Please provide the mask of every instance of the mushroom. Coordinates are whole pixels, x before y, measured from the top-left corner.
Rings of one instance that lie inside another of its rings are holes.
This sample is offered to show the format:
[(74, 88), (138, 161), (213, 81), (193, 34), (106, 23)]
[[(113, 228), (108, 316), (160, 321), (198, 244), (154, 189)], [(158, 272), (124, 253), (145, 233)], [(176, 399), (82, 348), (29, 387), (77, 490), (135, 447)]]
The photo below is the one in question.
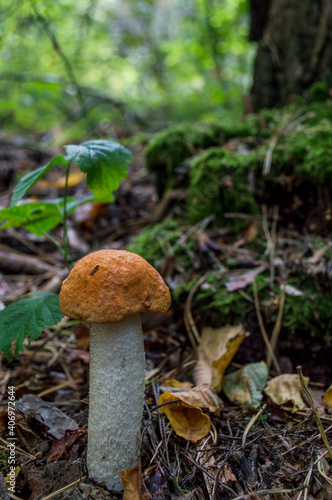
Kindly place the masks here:
[(157, 271), (143, 258), (131, 252), (118, 250), (102, 250), (92, 253), (79, 260), (62, 284), (59, 300), (62, 313), (71, 318), (91, 322), (90, 339), (90, 377), (87, 464), (89, 477), (111, 490), (119, 491), (124, 490), (119, 472), (136, 467), (139, 450), (145, 386), (144, 379), (145, 372), (144, 367), (145, 361), (140, 312), (159, 313), (166, 313), (170, 306), (170, 291)]

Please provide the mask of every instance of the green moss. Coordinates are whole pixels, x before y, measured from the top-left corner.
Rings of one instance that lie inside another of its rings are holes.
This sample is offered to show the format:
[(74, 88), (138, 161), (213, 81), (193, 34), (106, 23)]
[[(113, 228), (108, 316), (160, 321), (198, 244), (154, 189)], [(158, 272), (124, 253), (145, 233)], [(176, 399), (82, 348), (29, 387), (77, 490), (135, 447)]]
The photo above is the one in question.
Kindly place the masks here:
[[(248, 188), (249, 183), (248, 176), (256, 167), (257, 161), (255, 153), (246, 155), (229, 152), (221, 148), (212, 148), (203, 152), (190, 162), (190, 180), (189, 195), (187, 201), (188, 218), (191, 223), (195, 223), (207, 216), (214, 215), (214, 223), (217, 224), (225, 223), (224, 212), (231, 212), (251, 214), (258, 213), (259, 208), (255, 202), (254, 195)], [(242, 226), (247, 224), (247, 221), (242, 222)]]
[(155, 134), (147, 146), (145, 152), (146, 163), (148, 170), (156, 175), (156, 183), (158, 194), (162, 195), (164, 191), (172, 187), (176, 184), (175, 175), (175, 171), (181, 164), (185, 160), (197, 154), (200, 150), (215, 146), (222, 145), (224, 142), (233, 137), (245, 137), (251, 134), (252, 130), (257, 135), (256, 121), (255, 124), (233, 126), (216, 123), (188, 125), (177, 125)]
[(179, 271), (189, 267), (190, 261), (188, 255), (194, 244), (191, 239), (186, 239), (184, 235), (185, 229), (181, 224), (179, 220), (165, 219), (165, 220), (152, 226), (145, 228), (138, 236), (134, 237), (128, 248), (129, 251), (139, 254), (158, 269), (162, 262), (168, 257), (176, 259), (176, 265)]
[[(250, 137), (251, 148), (257, 147), (256, 158), (256, 165), (257, 175), (261, 176), (262, 168), (268, 148), (275, 139), (276, 144), (272, 151), (272, 167), (268, 178), (272, 179), (281, 174), (286, 175), (296, 174), (300, 179), (320, 183), (331, 181), (332, 167), (332, 102), (325, 87), (321, 85), (312, 89), (306, 102), (300, 101), (280, 110), (263, 110), (257, 115), (246, 116), (241, 123), (231, 124), (215, 122), (208, 124), (200, 123), (193, 125), (176, 125), (156, 134), (148, 144), (145, 151), (147, 166), (150, 171), (155, 173), (158, 193), (162, 195), (164, 191), (176, 185), (176, 170), (184, 161), (194, 157), (190, 166), (194, 168), (203, 161), (201, 156), (196, 163), (195, 158), (198, 153), (212, 147), (219, 147), (232, 138)], [(244, 164), (237, 153), (230, 153), (227, 159), (230, 163), (230, 169), (235, 162)], [(312, 96), (319, 95), (319, 99), (313, 100)], [(232, 161), (232, 154), (236, 155)]]
[[(243, 323), (246, 328), (250, 327), (251, 312), (255, 314), (253, 302), (253, 288), (251, 284), (244, 289), (231, 292), (227, 290), (226, 285), (227, 279), (220, 277), (220, 273), (216, 271), (211, 274), (204, 284), (195, 293), (193, 305), (196, 314), (204, 315), (205, 322), (212, 326), (217, 326), (228, 323), (232, 324)], [(286, 295), (282, 324), (282, 328), (288, 329), (292, 332), (304, 332), (309, 333), (313, 336), (324, 336), (327, 341), (332, 341), (332, 321), (331, 312), (332, 294), (319, 291), (312, 278), (302, 282), (295, 276), (288, 281), (304, 292), (302, 296), (295, 296)], [(269, 277), (266, 272), (256, 278), (257, 289), (266, 324), (270, 331), (276, 319), (278, 311), (278, 302), (274, 299), (280, 295), (280, 289), (278, 284), (271, 292), (269, 285)], [(200, 277), (198, 275), (195, 279), (181, 284), (172, 294), (175, 300), (182, 308), (188, 294)]]
[(321, 293), (311, 282), (307, 285), (302, 285), (304, 291), (302, 296), (299, 297), (287, 296), (285, 304), (283, 326), (290, 329), (292, 332), (299, 331), (304, 331), (309, 333), (313, 336), (323, 336), (329, 343), (332, 338), (332, 318), (331, 313), (332, 293)]

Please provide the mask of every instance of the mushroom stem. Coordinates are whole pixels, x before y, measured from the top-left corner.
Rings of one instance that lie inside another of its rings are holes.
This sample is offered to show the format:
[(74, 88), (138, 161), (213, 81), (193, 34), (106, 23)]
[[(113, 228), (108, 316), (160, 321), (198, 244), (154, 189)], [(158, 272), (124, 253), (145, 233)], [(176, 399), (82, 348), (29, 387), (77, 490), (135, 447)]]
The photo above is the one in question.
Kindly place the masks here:
[(123, 485), (119, 472), (125, 470), (136, 467), (139, 451), (141, 426), (144, 400), (144, 369), (145, 361), (141, 321), (138, 313), (116, 323), (100, 324), (92, 323), (90, 334), (90, 386), (88, 432), (87, 464), (89, 476), (99, 483), (104, 483), (108, 489), (119, 491), (123, 490)]

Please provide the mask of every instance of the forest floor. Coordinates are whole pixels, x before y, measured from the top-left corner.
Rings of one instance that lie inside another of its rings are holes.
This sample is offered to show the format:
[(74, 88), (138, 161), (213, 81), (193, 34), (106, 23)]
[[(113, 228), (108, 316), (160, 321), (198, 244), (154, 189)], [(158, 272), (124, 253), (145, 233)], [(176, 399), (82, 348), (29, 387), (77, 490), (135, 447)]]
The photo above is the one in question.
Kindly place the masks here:
[[(293, 403), (275, 404), (265, 392), (257, 409), (250, 409), (221, 395), (216, 411), (203, 409), (210, 422), (210, 431), (201, 439), (186, 439), (177, 434), (166, 415), (159, 410), (158, 402), (161, 391), (178, 394), (170, 385), (175, 378), (180, 382), (195, 385), (194, 370), (197, 360), (195, 331), (200, 330), (204, 322), (192, 305), (195, 290), (186, 298), (182, 308), (175, 302), (167, 315), (142, 317), (146, 354), (146, 396), (142, 432), (142, 442), (139, 472), (129, 477), (124, 499), (184, 499), (191, 500), (308, 499), (327, 500), (332, 498), (331, 465), (309, 401), (298, 394), (289, 398)], [(71, 321), (66, 318), (58, 326), (47, 329), (10, 363), (2, 359), (0, 371), (0, 468), (3, 476), (0, 480), (1, 498), (41, 500), (56, 499), (120, 499), (123, 495), (110, 492), (88, 481), (85, 462), (87, 431), (89, 376), (89, 325)], [(155, 211), (160, 209), (155, 190), (145, 169), (142, 144), (133, 147), (134, 160), (113, 204), (83, 205), (70, 218), (69, 236), (75, 260), (98, 248), (125, 249), (135, 235), (154, 222)], [(67, 273), (61, 254), (46, 238), (37, 238), (25, 229), (1, 229), (0, 260), (0, 298), (5, 305), (31, 291), (48, 291), (57, 293)], [(275, 352), (277, 362), (269, 371), (269, 380), (282, 373), (296, 375), (296, 367), (301, 364), (304, 375), (310, 379), (308, 388), (329, 439), (332, 429), (332, 416), (326, 409), (322, 398), (332, 381), (331, 346), (324, 337), (296, 334), (291, 334), (279, 324), (277, 328), (279, 335)], [(16, 174), (45, 164), (57, 151), (40, 152), (36, 146), (24, 144), (19, 138), (9, 137), (0, 141), (0, 205), (7, 207)], [(223, 244), (236, 262), (250, 261), (269, 267), (271, 263), (268, 255), (253, 249), (251, 243), (254, 236), (233, 233), (225, 239), (220, 228), (200, 232), (201, 254), (192, 256), (193, 262), (204, 260), (205, 273), (219, 261), (218, 245)], [(238, 370), (246, 364), (266, 360), (266, 347), (258, 321), (250, 336), (245, 336), (230, 365)], [(10, 387), (14, 387), (16, 402), (16, 478), (15, 492), (7, 492), (3, 478), (8, 474), (8, 410)], [(36, 185), (30, 194), (37, 198), (63, 195), (61, 184), (62, 172), (55, 170), (46, 182)], [(178, 280), (173, 279), (174, 261), (166, 256), (159, 269), (174, 292)], [(308, 236), (286, 228), (277, 227), (276, 237), (301, 244)], [(78, 198), (84, 194), (84, 187), (79, 181), (69, 191)], [(193, 264), (191, 274), (196, 277), (198, 266)], [(299, 398), (301, 409), (293, 402)], [(195, 411), (202, 414), (199, 404)]]

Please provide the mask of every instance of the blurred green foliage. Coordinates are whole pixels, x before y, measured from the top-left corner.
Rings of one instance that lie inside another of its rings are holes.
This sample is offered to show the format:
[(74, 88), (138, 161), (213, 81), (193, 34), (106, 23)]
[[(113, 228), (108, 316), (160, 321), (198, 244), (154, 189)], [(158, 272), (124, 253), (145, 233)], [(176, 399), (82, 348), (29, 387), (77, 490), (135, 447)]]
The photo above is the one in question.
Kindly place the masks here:
[(111, 121), (125, 119), (127, 123), (133, 124), (142, 119), (149, 124), (170, 119), (190, 119), (201, 113), (230, 108), (249, 87), (251, 65), (254, 48), (248, 44), (248, 8), (246, 0), (228, 0), (220, 3), (215, 0), (166, 0), (162, 2), (147, 0), (80, 1), (66, 0), (2, 0), (0, 8), (0, 89), (1, 101), (0, 122), (3, 128), (25, 132), (50, 130), (57, 125), (71, 127), (76, 124), (78, 136), (101, 122), (105, 126)]

